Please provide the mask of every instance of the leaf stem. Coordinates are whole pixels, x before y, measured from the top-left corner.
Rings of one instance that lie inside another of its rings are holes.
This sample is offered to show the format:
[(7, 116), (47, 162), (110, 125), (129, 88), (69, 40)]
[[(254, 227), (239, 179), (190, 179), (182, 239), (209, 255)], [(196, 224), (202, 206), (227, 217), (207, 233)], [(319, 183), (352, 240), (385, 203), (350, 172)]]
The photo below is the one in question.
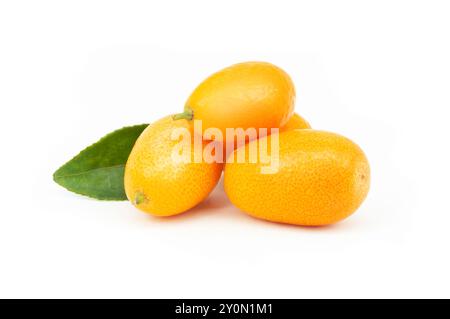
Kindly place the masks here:
[(194, 114), (193, 110), (190, 107), (186, 106), (184, 112), (177, 114), (173, 116), (173, 120), (185, 119), (190, 121), (191, 120), (193, 119)]

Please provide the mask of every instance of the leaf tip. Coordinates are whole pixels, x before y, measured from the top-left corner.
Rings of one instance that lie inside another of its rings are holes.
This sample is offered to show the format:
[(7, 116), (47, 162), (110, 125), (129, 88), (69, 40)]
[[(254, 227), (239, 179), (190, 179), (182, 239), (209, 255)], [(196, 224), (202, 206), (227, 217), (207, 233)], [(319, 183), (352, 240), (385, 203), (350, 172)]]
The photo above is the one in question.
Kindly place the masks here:
[(58, 169), (52, 174), (52, 178), (55, 183), (60, 184), (58, 180), (58, 173), (60, 169)]

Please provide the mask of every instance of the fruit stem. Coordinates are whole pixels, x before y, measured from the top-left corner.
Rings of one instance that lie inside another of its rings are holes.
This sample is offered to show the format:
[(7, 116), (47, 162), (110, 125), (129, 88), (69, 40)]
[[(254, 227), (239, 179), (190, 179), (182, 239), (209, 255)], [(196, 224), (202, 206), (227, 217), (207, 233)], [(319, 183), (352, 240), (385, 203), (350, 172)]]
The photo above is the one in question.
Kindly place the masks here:
[(185, 107), (184, 112), (174, 115), (173, 118), (175, 120), (184, 119), (188, 120), (192, 120), (194, 115), (194, 114), (193, 110), (189, 107), (187, 107), (189, 106)]
[(147, 200), (144, 193), (140, 192), (136, 192), (135, 195), (134, 202), (132, 202), (136, 205), (142, 204), (143, 203)]

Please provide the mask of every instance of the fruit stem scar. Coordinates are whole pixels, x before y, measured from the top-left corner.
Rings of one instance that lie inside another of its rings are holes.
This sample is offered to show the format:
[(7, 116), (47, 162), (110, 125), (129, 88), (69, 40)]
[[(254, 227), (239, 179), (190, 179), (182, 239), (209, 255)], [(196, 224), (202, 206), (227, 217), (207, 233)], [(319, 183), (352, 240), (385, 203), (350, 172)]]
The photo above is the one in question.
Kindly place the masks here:
[(191, 120), (193, 119), (194, 113), (192, 109), (188, 106), (186, 106), (184, 110), (184, 112), (177, 114), (173, 116), (173, 119), (176, 120), (182, 119)]
[(133, 202), (136, 206), (137, 205), (141, 204), (147, 201), (147, 199), (144, 193), (138, 191), (138, 192), (135, 193), (135, 197)]

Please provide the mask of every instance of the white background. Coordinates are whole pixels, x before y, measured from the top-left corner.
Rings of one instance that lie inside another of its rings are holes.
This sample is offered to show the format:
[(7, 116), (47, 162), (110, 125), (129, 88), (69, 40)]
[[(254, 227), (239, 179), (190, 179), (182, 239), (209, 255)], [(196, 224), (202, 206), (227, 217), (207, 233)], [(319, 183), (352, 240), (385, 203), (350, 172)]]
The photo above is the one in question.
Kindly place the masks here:
[[(133, 1), (0, 1), (0, 108), (1, 116), (0, 297), (147, 297), (151, 298), (242, 297), (294, 298), (307, 297), (450, 297), (449, 133), (450, 113), (450, 7), (448, 1)], [(296, 110), (316, 128), (338, 132), (351, 138), (364, 148), (372, 167), (372, 188), (366, 201), (352, 217), (332, 227), (306, 228), (273, 224), (250, 218), (229, 204), (220, 186), (206, 202), (186, 214), (163, 220), (142, 214), (126, 202), (101, 202), (74, 195), (52, 182), (52, 172), (78, 152), (107, 133), (122, 126), (150, 122), (181, 110), (192, 89), (207, 75), (233, 63), (250, 60), (262, 60), (276, 63), (292, 75), (298, 91)]]

